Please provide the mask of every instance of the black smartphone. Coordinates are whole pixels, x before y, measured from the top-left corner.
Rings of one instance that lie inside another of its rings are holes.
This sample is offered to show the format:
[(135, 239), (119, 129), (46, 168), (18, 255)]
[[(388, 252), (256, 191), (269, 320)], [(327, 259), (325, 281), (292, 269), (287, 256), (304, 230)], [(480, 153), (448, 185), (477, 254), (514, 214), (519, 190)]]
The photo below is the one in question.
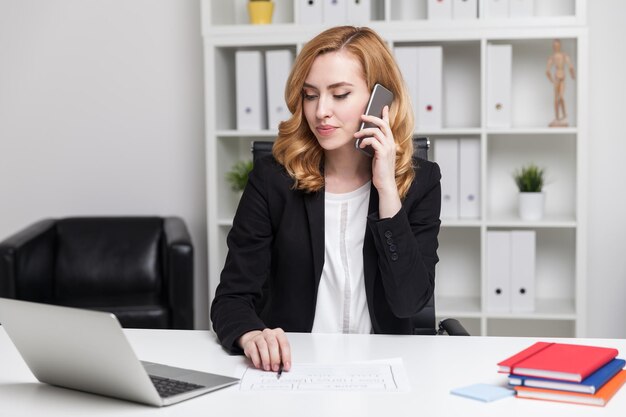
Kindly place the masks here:
[[(385, 106), (391, 106), (394, 96), (392, 92), (380, 84), (375, 84), (372, 91), (368, 104), (365, 111), (365, 115), (371, 115), (377, 117), (382, 118), (382, 111)], [(374, 157), (374, 148), (368, 145), (364, 148), (360, 148), (361, 141), (366, 138), (358, 138), (355, 143), (356, 148), (371, 157)], [(374, 124), (363, 121), (359, 130), (371, 127), (377, 127)]]

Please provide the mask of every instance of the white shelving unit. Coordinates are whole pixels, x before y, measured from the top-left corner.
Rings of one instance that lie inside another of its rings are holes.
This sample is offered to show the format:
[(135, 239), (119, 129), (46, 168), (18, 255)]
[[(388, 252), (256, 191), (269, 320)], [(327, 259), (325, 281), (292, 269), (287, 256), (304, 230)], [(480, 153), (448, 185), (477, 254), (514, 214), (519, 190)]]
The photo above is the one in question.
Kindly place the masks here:
[[(586, 212), (587, 156), (588, 37), (585, 0), (535, 1), (535, 17), (519, 19), (486, 19), (479, 1), (479, 18), (474, 20), (427, 21), (426, 0), (372, 0), (373, 19), (369, 24), (392, 46), (439, 45), (443, 47), (444, 127), (436, 130), (415, 132), (430, 137), (432, 142), (445, 138), (471, 137), (481, 139), (481, 218), (473, 220), (444, 220), (442, 225), (436, 283), (436, 301), (438, 316), (459, 318), (474, 335), (497, 335), (585, 337), (586, 322)], [(257, 26), (247, 24), (246, 1), (203, 0), (203, 29), (205, 58), (207, 183), (208, 189), (209, 298), (213, 296), (226, 255), (226, 239), (238, 201), (225, 180), (225, 173), (235, 161), (250, 158), (250, 142), (254, 140), (274, 140), (277, 131), (238, 131), (235, 127), (235, 50), (291, 49), (296, 54), (306, 41), (324, 29), (324, 25), (294, 24), (299, 1), (275, 0), (274, 24)], [(532, 313), (489, 313), (486, 309), (486, 233), (491, 230), (536, 230), (536, 310)], [(512, 127), (494, 129), (486, 126), (486, 54), (487, 44), (512, 44), (513, 56)], [(517, 217), (517, 191), (511, 176), (512, 170), (532, 161), (547, 169), (546, 216), (542, 221), (526, 222)], [(552, 50), (552, 39), (561, 39), (564, 52), (569, 54), (576, 68), (577, 81), (567, 80), (566, 99), (570, 128), (547, 128), (553, 116), (553, 92), (545, 75), (546, 61)]]

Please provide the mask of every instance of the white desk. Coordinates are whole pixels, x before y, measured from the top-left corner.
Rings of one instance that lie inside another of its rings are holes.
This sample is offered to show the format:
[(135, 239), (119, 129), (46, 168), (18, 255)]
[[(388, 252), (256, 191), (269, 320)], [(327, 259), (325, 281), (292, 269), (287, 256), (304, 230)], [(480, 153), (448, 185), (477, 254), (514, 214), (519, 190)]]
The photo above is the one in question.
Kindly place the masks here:
[[(411, 385), (411, 391), (407, 393), (298, 392), (282, 393), (242, 392), (235, 386), (161, 409), (69, 390), (38, 383), (26, 366), (4, 331), (0, 326), (0, 416), (154, 416), (287, 416), (291, 417), (312, 416), (319, 417), (374, 416), (378, 417), (405, 416), (499, 416), (568, 416), (624, 416), (626, 412), (626, 387), (619, 391), (605, 408), (598, 407), (509, 398), (490, 403), (484, 403), (448, 394), (450, 389), (475, 383), (505, 383), (506, 376), (496, 372), (496, 362), (534, 343), (537, 339), (476, 337), (289, 334), (295, 361), (316, 362), (356, 361), (402, 357)], [(235, 376), (239, 366), (245, 363), (242, 356), (229, 356), (221, 349), (212, 333), (203, 331), (126, 330), (127, 334), (140, 359)], [(615, 347), (626, 357), (626, 340), (588, 339), (540, 339)]]

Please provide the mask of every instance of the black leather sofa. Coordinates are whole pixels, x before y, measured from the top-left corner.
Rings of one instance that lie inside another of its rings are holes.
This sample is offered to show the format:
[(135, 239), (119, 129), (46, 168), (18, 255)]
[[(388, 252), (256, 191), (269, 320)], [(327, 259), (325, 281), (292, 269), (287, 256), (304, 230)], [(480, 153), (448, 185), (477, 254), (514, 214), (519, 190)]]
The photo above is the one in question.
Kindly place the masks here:
[(114, 312), (123, 327), (148, 328), (193, 329), (194, 306), (193, 301), (193, 248), (190, 236), (182, 219), (174, 217), (76, 217), (72, 218), (42, 220), (0, 242), (0, 297)]

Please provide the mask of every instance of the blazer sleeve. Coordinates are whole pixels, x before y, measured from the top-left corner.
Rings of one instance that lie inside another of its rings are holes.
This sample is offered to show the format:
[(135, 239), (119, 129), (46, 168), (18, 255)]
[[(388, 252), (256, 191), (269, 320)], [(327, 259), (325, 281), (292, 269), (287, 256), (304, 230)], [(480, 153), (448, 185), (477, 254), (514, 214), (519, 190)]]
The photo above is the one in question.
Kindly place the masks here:
[(241, 353), (242, 351), (237, 345), (237, 339), (246, 332), (267, 327), (259, 317), (255, 308), (262, 296), (263, 285), (267, 278), (270, 269), (272, 232), (267, 197), (267, 178), (270, 173), (265, 158), (256, 164), (249, 176), (248, 182), (242, 196), (233, 221), (233, 225), (227, 237), (228, 254), (225, 263), (211, 308), (211, 318), (215, 332), (223, 347), (231, 353)]
[(378, 258), (378, 264), (387, 301), (393, 314), (400, 318), (412, 317), (423, 308), (434, 293), (435, 266), (438, 261), (437, 255), (441, 200), (440, 169), (436, 163), (420, 160), (415, 179), (399, 212), (391, 218), (379, 219), (377, 213), (369, 214), (368, 225), (373, 235)]

